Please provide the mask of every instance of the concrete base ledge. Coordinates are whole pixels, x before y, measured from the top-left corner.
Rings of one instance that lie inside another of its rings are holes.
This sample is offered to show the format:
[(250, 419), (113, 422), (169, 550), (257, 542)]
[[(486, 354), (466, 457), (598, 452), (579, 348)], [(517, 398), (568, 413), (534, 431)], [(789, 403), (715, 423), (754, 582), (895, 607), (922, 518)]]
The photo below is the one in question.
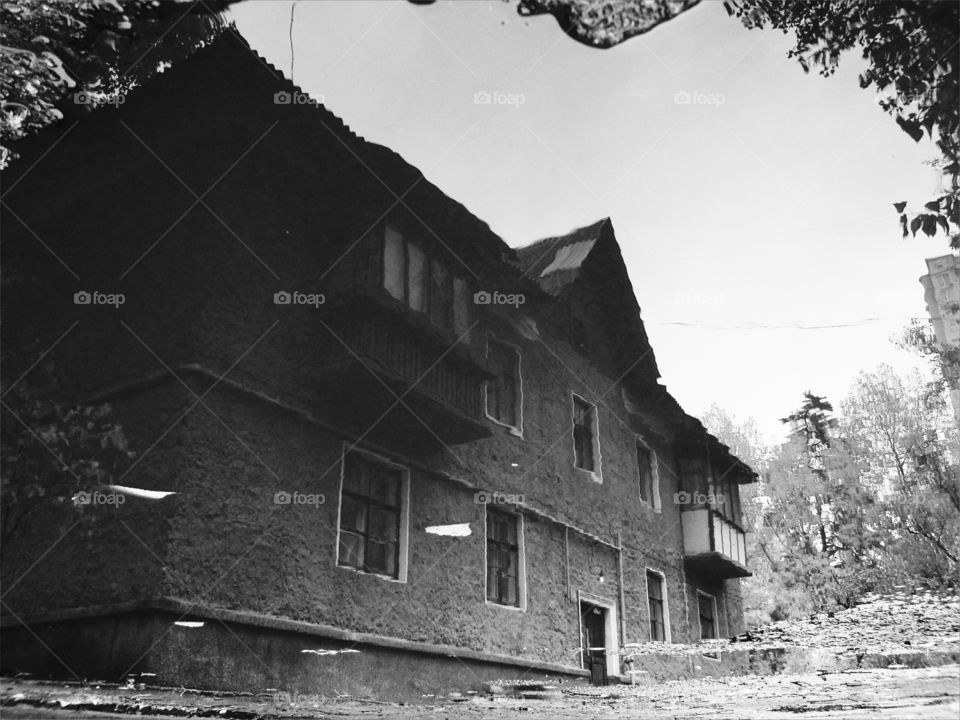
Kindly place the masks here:
[[(166, 597), (33, 615), (21, 619), (3, 618), (3, 673), (120, 682), (132, 675), (142, 675), (152, 684), (232, 691), (276, 691), (329, 697), (343, 694), (415, 701), (453, 691), (482, 690), (485, 684), (509, 677), (563, 684), (583, 684), (590, 674), (578, 668), (450, 646), (424, 643), (248, 612), (198, 606), (178, 598)], [(177, 621), (201, 621), (201, 626), (176, 625)]]

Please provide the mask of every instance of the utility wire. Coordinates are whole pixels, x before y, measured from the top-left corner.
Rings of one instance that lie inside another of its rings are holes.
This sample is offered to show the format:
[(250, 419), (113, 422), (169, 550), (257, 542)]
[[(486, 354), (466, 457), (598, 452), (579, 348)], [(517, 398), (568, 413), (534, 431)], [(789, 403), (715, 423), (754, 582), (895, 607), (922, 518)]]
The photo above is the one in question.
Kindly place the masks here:
[(886, 318), (878, 317), (861, 319), (854, 321), (830, 324), (816, 325), (801, 323), (790, 323), (774, 325), (754, 322), (746, 322), (739, 324), (730, 324), (726, 325), (684, 321), (651, 322), (646, 324), (657, 326), (677, 326), (718, 330), (778, 330), (787, 329), (810, 330), (819, 330), (845, 328), (862, 326), (875, 322), (895, 320), (924, 320), (930, 318), (906, 316), (895, 316)]

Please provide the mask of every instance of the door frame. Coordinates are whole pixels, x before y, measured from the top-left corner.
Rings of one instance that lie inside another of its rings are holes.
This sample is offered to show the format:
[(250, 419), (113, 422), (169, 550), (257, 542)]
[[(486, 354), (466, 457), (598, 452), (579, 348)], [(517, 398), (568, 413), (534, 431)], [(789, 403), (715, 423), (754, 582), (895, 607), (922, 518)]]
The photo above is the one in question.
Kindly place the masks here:
[(604, 629), (605, 657), (608, 677), (620, 675), (619, 629), (616, 604), (614, 600), (591, 594), (578, 589), (577, 596), (577, 604), (578, 630), (580, 650), (580, 665), (584, 670), (583, 655), (583, 622), (581, 612), (581, 604), (585, 603), (599, 607), (604, 611)]

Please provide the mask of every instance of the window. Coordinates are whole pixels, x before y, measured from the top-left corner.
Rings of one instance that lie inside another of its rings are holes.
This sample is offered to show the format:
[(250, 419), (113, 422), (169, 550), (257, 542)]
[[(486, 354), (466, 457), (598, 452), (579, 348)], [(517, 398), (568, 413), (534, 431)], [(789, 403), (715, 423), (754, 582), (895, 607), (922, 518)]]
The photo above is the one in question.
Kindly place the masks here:
[(403, 512), (403, 496), (405, 492), (405, 470), (356, 452), (350, 452), (344, 455), (343, 482), (340, 499), (338, 565), (364, 572), (372, 573), (403, 580), (402, 567), (405, 563), (406, 528)]
[(522, 574), (521, 555), (521, 521), (519, 516), (508, 513), (493, 510), (488, 507), (486, 513), (486, 601), (503, 605), (521, 607)]
[(646, 574), (650, 625), (650, 640), (655, 641), (668, 641), (668, 634), (666, 608), (666, 595), (664, 578), (658, 573), (648, 570)]
[(713, 639), (717, 638), (715, 603), (714, 597), (699, 591), (697, 593), (699, 609), (700, 631), (701, 639)]
[(599, 460), (598, 433), (596, 413), (596, 407), (574, 394), (573, 399), (573, 423), (574, 461), (576, 467), (590, 472), (599, 475)]
[(636, 449), (639, 478), (639, 491), (640, 499), (658, 511), (660, 510), (660, 501), (658, 463), (656, 455), (641, 439), (637, 438)]
[(739, 493), (739, 485), (728, 477), (721, 477), (711, 482), (710, 491), (714, 496), (714, 510), (727, 520), (737, 525), (741, 525), (741, 511)]
[(451, 272), (441, 258), (433, 256), (423, 244), (405, 238), (401, 232), (391, 225), (386, 225), (384, 234), (383, 257), (383, 285), (389, 294), (415, 311), (425, 314), (433, 325), (468, 341), (470, 292), (466, 282)]
[(488, 416), (497, 422), (520, 431), (521, 426), (522, 408), (522, 396), (520, 366), (520, 352), (513, 346), (488, 338), (487, 354), (490, 371), (497, 376), (496, 380), (488, 381), (486, 385), (486, 411)]

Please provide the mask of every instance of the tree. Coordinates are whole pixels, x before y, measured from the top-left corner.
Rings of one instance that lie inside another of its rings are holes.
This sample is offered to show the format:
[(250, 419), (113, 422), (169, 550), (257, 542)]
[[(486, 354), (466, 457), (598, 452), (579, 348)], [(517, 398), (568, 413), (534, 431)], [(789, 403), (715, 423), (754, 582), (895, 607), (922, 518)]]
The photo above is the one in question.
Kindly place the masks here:
[(858, 439), (865, 474), (881, 498), (885, 512), (882, 518), (889, 538), (888, 557), (900, 566), (900, 573), (945, 583), (960, 571), (960, 468), (956, 454), (960, 444), (960, 436), (947, 408), (945, 393), (932, 391), (932, 386), (917, 374), (904, 378), (897, 376), (889, 366), (882, 366), (872, 373), (861, 373), (844, 405), (845, 423), (849, 433)]
[[(81, 406), (65, 406), (47, 399), (56, 394), (54, 368), (48, 365), (37, 371), (43, 383), (31, 385), (23, 379), (5, 382), (0, 413), (0, 553), (7, 552), (11, 542), (25, 527), (25, 522), (42, 516), (45, 523), (57, 515), (57, 510), (76, 506), (83, 512), (81, 493), (89, 493), (119, 477), (136, 454), (129, 448), (122, 426), (114, 418), (111, 406), (106, 403)], [(60, 513), (66, 523), (69, 514)]]
[(949, 236), (951, 247), (960, 247), (960, 94), (958, 88), (957, 46), (960, 41), (960, 4), (953, 2), (923, 2), (919, 0), (879, 0), (875, 2), (850, 2), (843, 0), (723, 0), (729, 13), (739, 18), (748, 29), (770, 27), (795, 34), (796, 44), (788, 55), (798, 60), (805, 72), (816, 66), (825, 77), (835, 72), (842, 52), (858, 48), (869, 67), (859, 77), (863, 89), (875, 87), (881, 95), (881, 109), (894, 116), (899, 127), (918, 143), (925, 135), (935, 141), (942, 157), (935, 163), (943, 175), (945, 190), (908, 218), (905, 202), (895, 203), (904, 237), (921, 231), (933, 237), (940, 228)]
[(88, 111), (100, 104), (122, 101), (122, 96), (134, 86), (142, 83), (160, 68), (185, 56), (225, 27), (219, 13), (230, 4), (230, 0), (206, 0), (202, 2), (138, 2), (131, 0), (5, 0), (0, 7), (0, 118), (0, 168), (6, 167), (12, 158), (8, 144), (62, 119), (66, 113)]

